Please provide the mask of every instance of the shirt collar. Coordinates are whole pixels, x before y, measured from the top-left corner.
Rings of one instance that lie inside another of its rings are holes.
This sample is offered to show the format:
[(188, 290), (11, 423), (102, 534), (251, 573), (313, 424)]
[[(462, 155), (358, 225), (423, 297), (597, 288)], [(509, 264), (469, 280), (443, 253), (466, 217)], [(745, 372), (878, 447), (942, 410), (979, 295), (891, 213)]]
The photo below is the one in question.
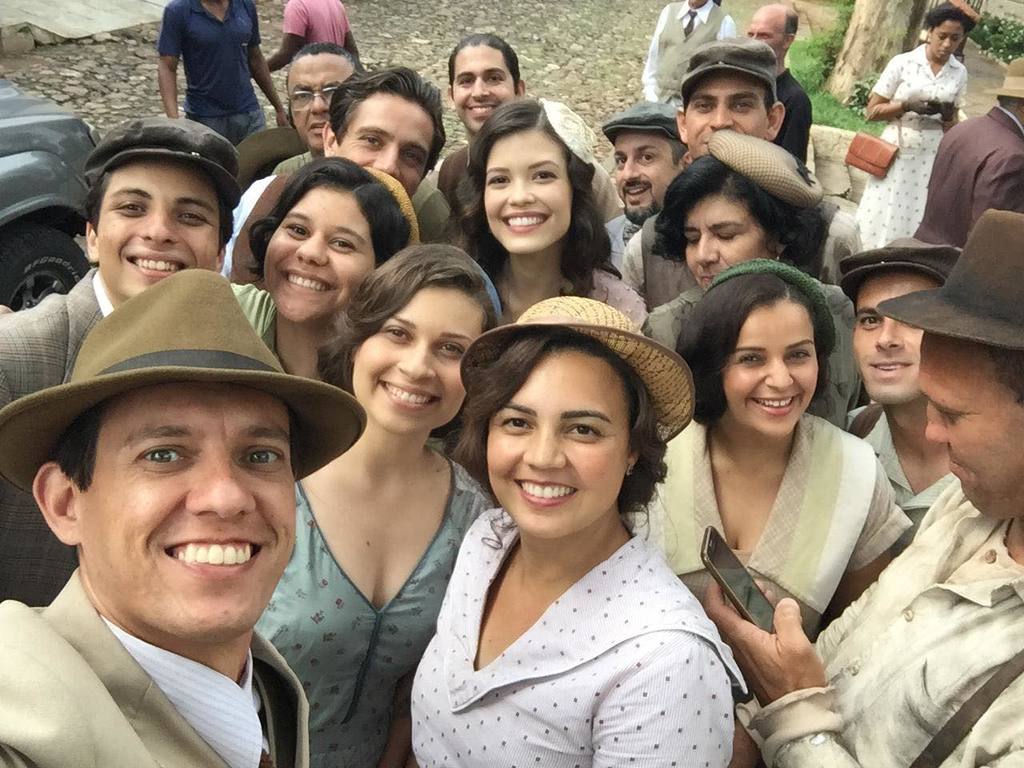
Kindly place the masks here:
[(997, 105), (996, 108), (1000, 110), (1008, 116), (1017, 126), (1020, 131), (1024, 136), (1024, 126), (1018, 117), (1008, 110), (1001, 106)]
[[(949, 70), (955, 70), (964, 66), (955, 56), (951, 55), (950, 56), (938, 73), (932, 74), (936, 79), (940, 77)], [(928, 68), (929, 73), (931, 73), (930, 64), (927, 57), (926, 49), (927, 43), (922, 43), (912, 51), (920, 64)]]
[(97, 270), (94, 276), (93, 283), (93, 288), (102, 316), (106, 317), (112, 313), (114, 309), (108, 293), (102, 279), (100, 271)]
[(894, 446), (886, 415), (883, 411), (866, 440), (873, 448), (891, 484), (898, 487), (898, 495), (897, 502), (905, 511), (909, 509), (928, 509), (953, 480), (954, 476), (948, 473), (927, 488), (915, 494), (907, 479)]
[(249, 651), (241, 682), (236, 682), (206, 666), (148, 643), (124, 631), (104, 618), (104, 622), (128, 652), (149, 676), (185, 720), (231, 768), (257, 768), (264, 746), (263, 732), (258, 713), (259, 704), (253, 689), (253, 659)]
[(691, 10), (696, 11), (697, 19), (702, 23), (706, 23), (712, 9), (715, 4), (712, 0), (710, 0), (700, 7), (695, 9), (690, 6), (688, 2), (683, 4), (677, 15), (678, 20), (683, 20)]

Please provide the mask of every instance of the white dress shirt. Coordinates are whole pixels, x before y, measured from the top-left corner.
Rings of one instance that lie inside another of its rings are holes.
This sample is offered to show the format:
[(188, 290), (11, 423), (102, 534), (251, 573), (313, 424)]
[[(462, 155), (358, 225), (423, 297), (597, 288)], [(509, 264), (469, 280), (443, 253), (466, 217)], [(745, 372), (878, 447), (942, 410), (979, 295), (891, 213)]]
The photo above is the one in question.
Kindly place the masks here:
[(206, 666), (150, 644), (128, 633), (103, 618), (110, 630), (189, 724), (231, 768), (257, 768), (265, 745), (258, 712), (259, 706), (252, 684), (252, 655), (248, 655), (241, 682), (236, 682)]
[(108, 294), (100, 273), (98, 269), (93, 277), (93, 288), (101, 313), (102, 317), (106, 317), (112, 313), (114, 308)]
[[(656, 80), (656, 74), (658, 65), (659, 39), (668, 21), (669, 11), (669, 6), (665, 6), (660, 15), (649, 47), (647, 59), (642, 77), (645, 100), (653, 102), (659, 101)], [(695, 27), (705, 24), (715, 4), (712, 0), (708, 0), (704, 5), (694, 10), (686, 2), (676, 15), (676, 22), (682, 23), (687, 14), (692, 10), (696, 11)], [(738, 34), (736, 25), (732, 17), (726, 14), (715, 38), (719, 40), (736, 37)]]

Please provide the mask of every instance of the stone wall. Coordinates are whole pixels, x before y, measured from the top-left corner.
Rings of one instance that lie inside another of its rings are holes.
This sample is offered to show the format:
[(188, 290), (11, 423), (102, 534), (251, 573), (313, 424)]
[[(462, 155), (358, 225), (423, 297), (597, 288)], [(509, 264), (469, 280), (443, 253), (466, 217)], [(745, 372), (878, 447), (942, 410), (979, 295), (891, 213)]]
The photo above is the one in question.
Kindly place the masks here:
[(983, 13), (990, 15), (1016, 19), (1024, 22), (1024, 0), (986, 0), (983, 9)]
[(811, 129), (811, 150), (808, 164), (823, 186), (825, 195), (834, 198), (841, 198), (855, 204), (859, 202), (869, 175), (858, 169), (849, 167), (845, 163), (846, 154), (855, 133), (847, 130), (814, 124)]

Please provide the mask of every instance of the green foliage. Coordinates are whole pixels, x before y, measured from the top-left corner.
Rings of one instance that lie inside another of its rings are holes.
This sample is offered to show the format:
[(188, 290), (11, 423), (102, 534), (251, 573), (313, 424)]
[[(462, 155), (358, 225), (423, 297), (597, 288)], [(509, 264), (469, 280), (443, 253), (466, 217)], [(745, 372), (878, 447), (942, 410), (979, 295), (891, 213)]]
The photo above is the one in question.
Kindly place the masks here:
[(985, 51), (991, 55), (1005, 62), (1024, 56), (1024, 23), (1006, 18), (991, 16), (983, 16), (975, 28), (971, 31), (970, 37)]
[(848, 106), (853, 109), (862, 110), (866, 109), (867, 103), (871, 92), (875, 84), (880, 77), (880, 73), (874, 72), (855, 82), (853, 88), (852, 92), (848, 100)]

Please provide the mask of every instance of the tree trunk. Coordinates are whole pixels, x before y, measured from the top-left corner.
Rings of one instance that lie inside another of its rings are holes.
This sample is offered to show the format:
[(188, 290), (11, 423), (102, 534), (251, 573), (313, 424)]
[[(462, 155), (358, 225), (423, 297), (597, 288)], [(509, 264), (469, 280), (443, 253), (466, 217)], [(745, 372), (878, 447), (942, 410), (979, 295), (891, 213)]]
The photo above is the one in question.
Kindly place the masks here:
[(875, 73), (880, 73), (893, 56), (915, 46), (918, 38), (921, 20), (927, 7), (932, 4), (928, 0), (857, 0), (834, 70), (827, 84), (827, 89), (843, 102), (851, 95), (855, 82)]

